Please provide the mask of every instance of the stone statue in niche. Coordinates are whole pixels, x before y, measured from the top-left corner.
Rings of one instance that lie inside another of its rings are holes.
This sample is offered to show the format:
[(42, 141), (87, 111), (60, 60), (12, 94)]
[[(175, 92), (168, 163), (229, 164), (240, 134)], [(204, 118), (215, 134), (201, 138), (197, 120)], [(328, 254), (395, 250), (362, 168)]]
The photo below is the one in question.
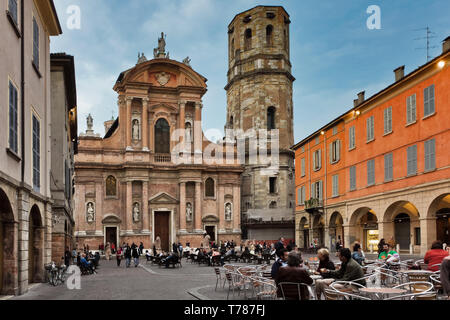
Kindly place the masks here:
[(186, 144), (188, 144), (192, 142), (192, 127), (190, 123), (188, 121), (185, 125), (185, 140)]
[(192, 205), (191, 203), (187, 203), (186, 206), (186, 220), (188, 221), (192, 221), (193, 210)]
[(135, 140), (139, 140), (140, 138), (139, 129), (140, 131), (139, 125), (139, 121), (138, 119), (134, 119), (132, 123), (132, 139)]
[(139, 222), (140, 220), (140, 212), (139, 203), (135, 203), (133, 207), (133, 221), (135, 222)]
[(88, 202), (90, 203), (87, 203), (86, 218), (87, 222), (90, 223), (91, 223), (95, 221), (95, 213), (94, 204), (92, 202)]
[(231, 203), (226, 203), (225, 208), (225, 220), (230, 221), (232, 218), (232, 207)]

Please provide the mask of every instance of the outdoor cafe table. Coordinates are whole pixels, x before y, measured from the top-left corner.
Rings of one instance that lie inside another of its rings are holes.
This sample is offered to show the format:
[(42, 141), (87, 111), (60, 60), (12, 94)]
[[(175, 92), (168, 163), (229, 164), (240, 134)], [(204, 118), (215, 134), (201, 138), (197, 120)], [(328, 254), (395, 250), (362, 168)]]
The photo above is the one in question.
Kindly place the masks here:
[(382, 299), (384, 296), (388, 296), (393, 294), (397, 294), (398, 295), (406, 293), (407, 291), (403, 289), (392, 288), (382, 287), (369, 287), (367, 288), (363, 288), (359, 289), (360, 292), (377, 297), (375, 296), (380, 295)]

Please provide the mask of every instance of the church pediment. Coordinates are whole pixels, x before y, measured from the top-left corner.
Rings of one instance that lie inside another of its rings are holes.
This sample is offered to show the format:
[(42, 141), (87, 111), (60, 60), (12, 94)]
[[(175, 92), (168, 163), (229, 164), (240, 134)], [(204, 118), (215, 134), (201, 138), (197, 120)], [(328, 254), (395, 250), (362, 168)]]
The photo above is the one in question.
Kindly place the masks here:
[(102, 224), (121, 224), (122, 220), (117, 216), (112, 214), (104, 217), (102, 221)]
[(149, 199), (149, 203), (152, 204), (178, 204), (178, 200), (170, 195), (166, 193), (163, 192), (156, 195)]
[(213, 215), (208, 215), (204, 217), (203, 216), (202, 222), (205, 223), (217, 223), (219, 222), (219, 218), (217, 216)]

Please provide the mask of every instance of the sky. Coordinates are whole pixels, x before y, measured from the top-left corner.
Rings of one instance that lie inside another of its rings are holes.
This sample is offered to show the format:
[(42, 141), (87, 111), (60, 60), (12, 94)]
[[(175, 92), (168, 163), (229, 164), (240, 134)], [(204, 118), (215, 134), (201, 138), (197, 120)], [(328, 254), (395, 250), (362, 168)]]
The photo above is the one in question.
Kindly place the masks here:
[[(406, 74), (427, 62), (426, 51), (426, 40), (422, 38), (427, 34), (423, 28), (429, 27), (432, 32), (430, 55), (434, 58), (442, 53), (442, 40), (450, 35), (450, 0), (409, 1), (405, 0), (287, 0), (283, 1), (219, 0), (54, 0), (63, 32), (60, 36), (51, 38), (51, 52), (66, 52), (75, 57), (78, 106), (78, 123), (79, 133), (86, 131), (86, 117), (90, 112), (94, 119), (94, 130), (101, 135), (105, 134), (103, 122), (118, 115), (117, 93), (112, 90), (119, 73), (136, 65), (138, 52), (144, 52), (147, 58), (151, 60), (160, 32), (166, 33), (166, 51), (170, 51), (170, 58), (180, 62), (189, 55), (192, 68), (207, 78), (208, 91), (203, 98), (203, 130), (217, 129), (222, 131), (226, 120), (226, 92), (224, 88), (227, 83), (228, 40), (227, 27), (235, 15), (257, 5), (282, 5), (290, 15), (291, 53), (292, 72), (296, 80), (294, 84), (294, 141), (298, 142), (351, 108), (358, 92), (365, 90), (368, 98), (394, 82), (394, 69), (404, 64)], [(370, 5), (380, 6), (381, 29), (369, 29), (366, 22), (373, 13), (366, 13)], [(78, 6), (80, 14), (80, 28), (69, 28), (73, 11), (71, 6)]]

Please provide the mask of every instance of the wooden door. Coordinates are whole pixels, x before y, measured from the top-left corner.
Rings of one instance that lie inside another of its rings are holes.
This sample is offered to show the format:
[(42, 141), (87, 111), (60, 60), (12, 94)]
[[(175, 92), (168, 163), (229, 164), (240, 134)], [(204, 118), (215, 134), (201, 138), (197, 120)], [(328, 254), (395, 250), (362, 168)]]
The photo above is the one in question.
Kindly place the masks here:
[(106, 242), (109, 242), (111, 248), (112, 244), (114, 244), (116, 249), (117, 247), (117, 228), (115, 227), (106, 227)]
[(154, 220), (155, 228), (155, 239), (159, 236), (161, 240), (161, 249), (164, 251), (169, 251), (170, 246), (169, 241), (170, 241), (169, 236), (169, 222), (170, 212), (155, 212), (154, 216), (155, 222)]
[(214, 242), (216, 241), (215, 236), (215, 227), (213, 226), (206, 226), (205, 229), (206, 233), (210, 236), (210, 241)]
[(443, 216), (438, 218), (436, 221), (437, 229), (437, 240), (439, 240), (443, 242), (448, 244), (450, 241), (450, 236), (449, 232), (450, 224), (450, 217), (447, 217)]

